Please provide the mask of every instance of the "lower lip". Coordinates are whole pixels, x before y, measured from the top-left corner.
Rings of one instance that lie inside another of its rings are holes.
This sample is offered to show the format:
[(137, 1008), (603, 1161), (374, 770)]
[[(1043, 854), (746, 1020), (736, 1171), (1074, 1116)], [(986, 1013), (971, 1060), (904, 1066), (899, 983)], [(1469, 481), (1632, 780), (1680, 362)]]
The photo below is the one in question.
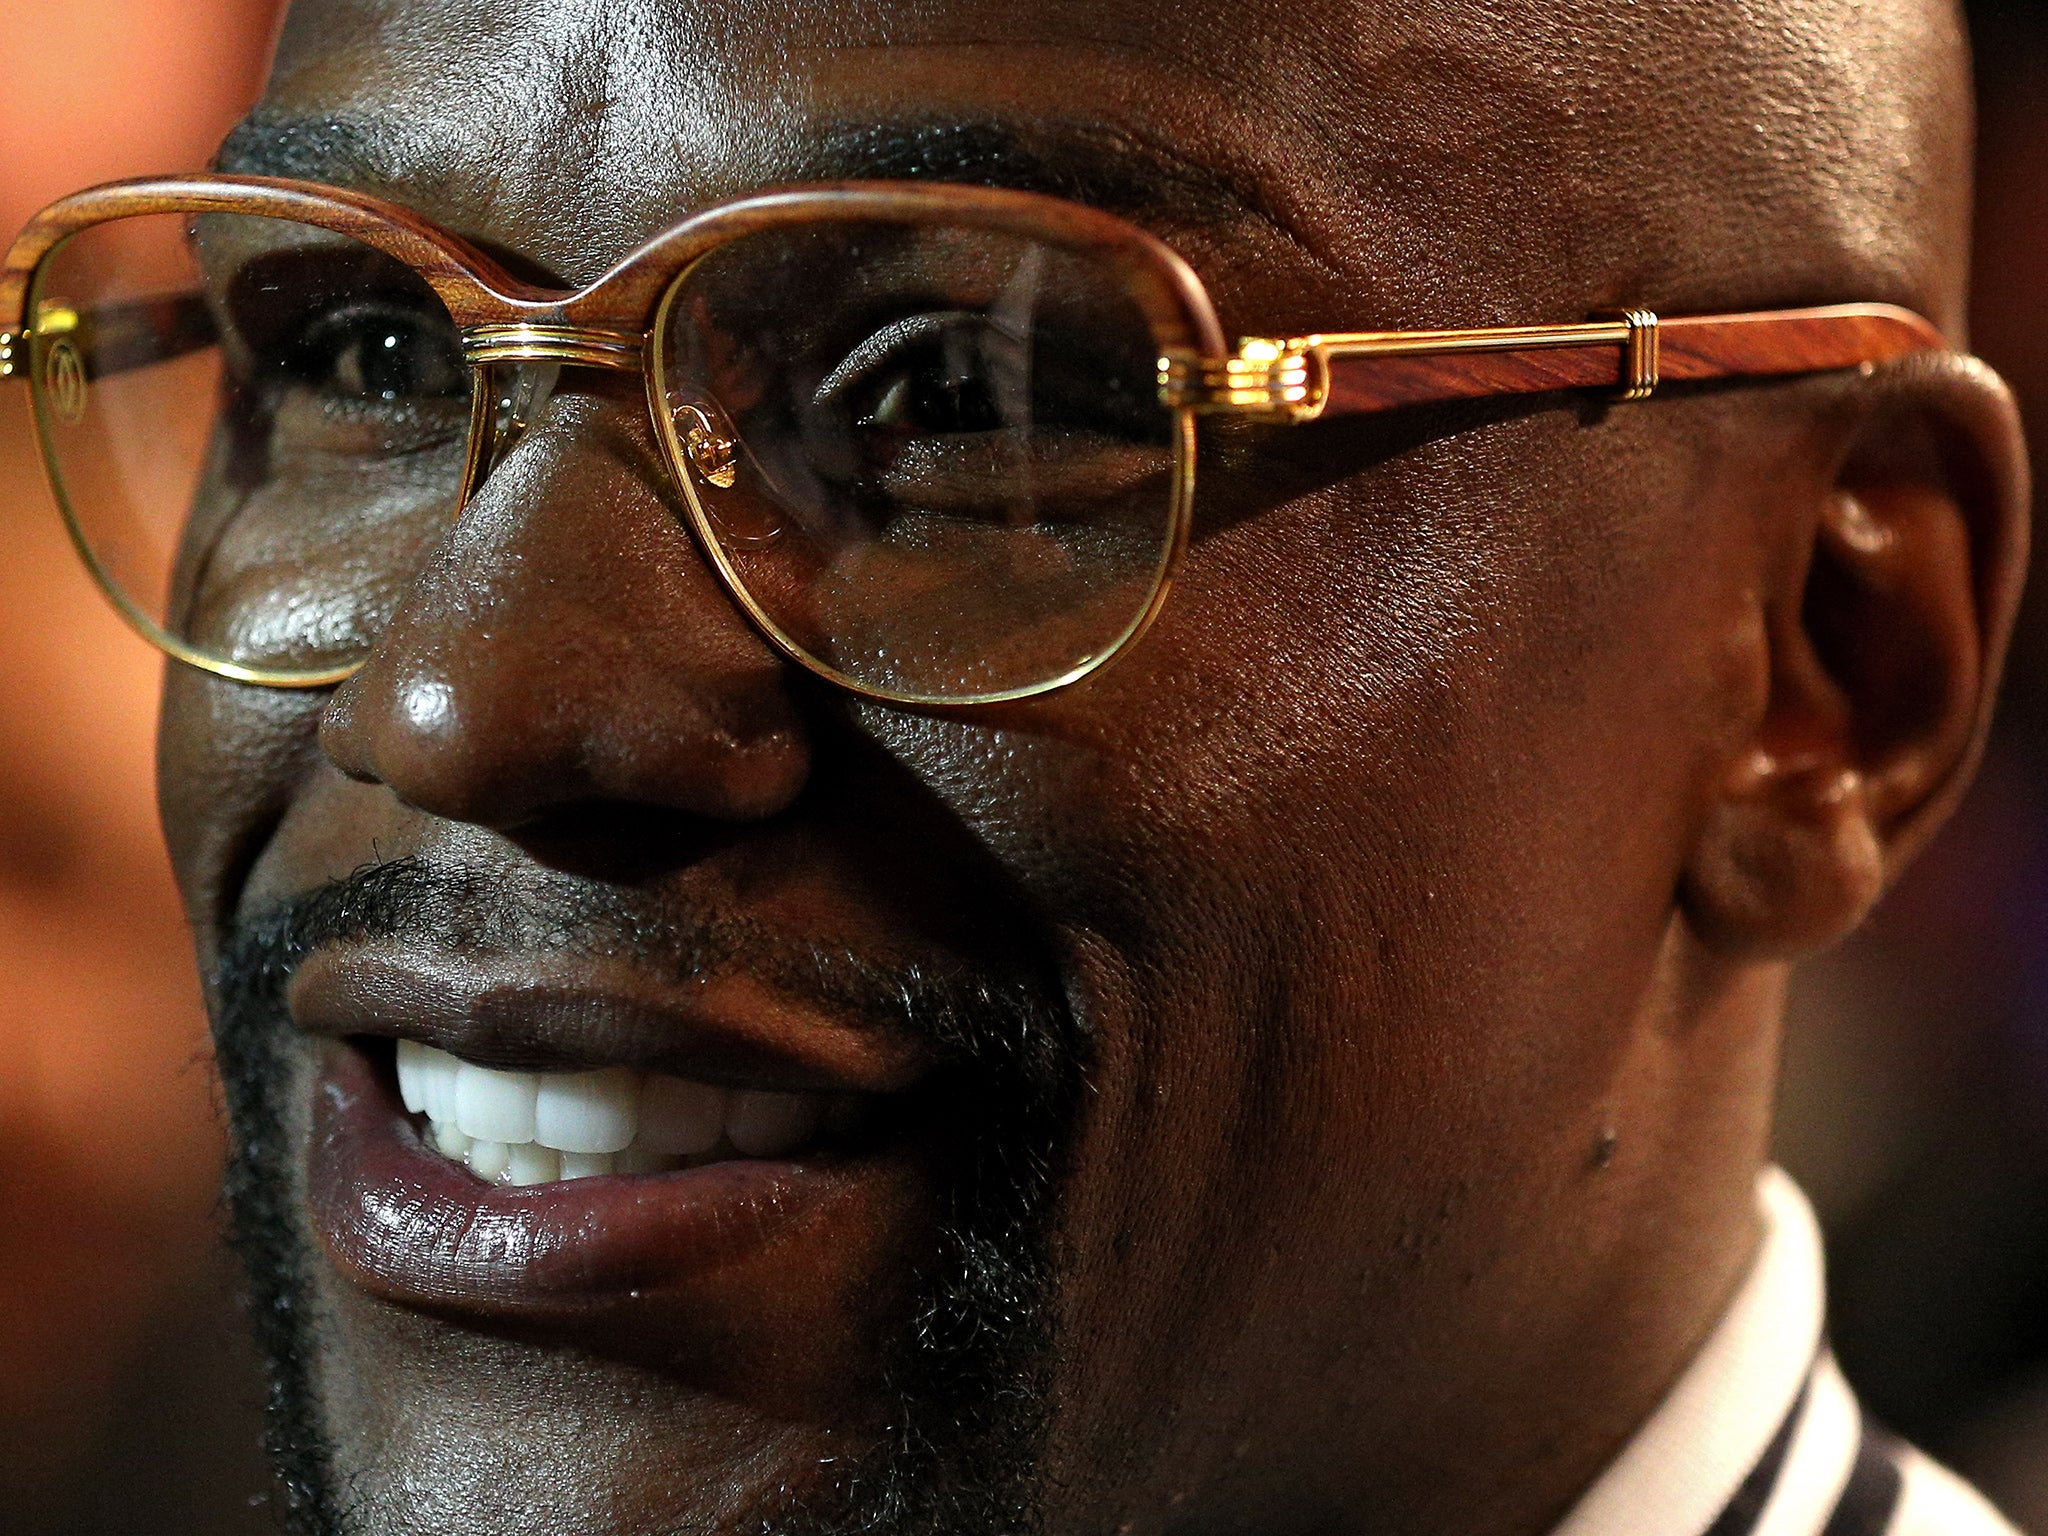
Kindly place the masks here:
[(314, 1229), (333, 1265), (362, 1288), (385, 1299), (420, 1308), (540, 1321), (658, 1300), (665, 1292), (696, 1291), (728, 1274), (735, 1284), (759, 1285), (761, 1262), (810, 1265), (832, 1250), (872, 1252), (879, 1228), (900, 1228), (918, 1202), (919, 1178), (905, 1152), (783, 1160), (735, 1160), (657, 1175), (605, 1176), (514, 1188), (485, 1183), (421, 1142), (384, 1075), (353, 1045), (328, 1043), (314, 1090), (307, 1191)]

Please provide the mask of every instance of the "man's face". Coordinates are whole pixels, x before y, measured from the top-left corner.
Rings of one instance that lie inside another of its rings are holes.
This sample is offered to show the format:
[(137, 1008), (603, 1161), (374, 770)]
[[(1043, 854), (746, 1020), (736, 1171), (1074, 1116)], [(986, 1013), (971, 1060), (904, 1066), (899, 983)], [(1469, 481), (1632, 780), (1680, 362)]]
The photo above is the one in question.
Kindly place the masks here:
[[(1310, 1529), (1369, 1507), (1392, 1528), (1471, 1443), (1540, 1469), (1556, 1447), (1497, 1390), (1608, 1376), (1617, 1232), (1641, 1141), (1756, 1145), (1762, 1109), (1683, 1120), (1643, 1035), (1686, 1004), (1662, 983), (1716, 702), (1740, 692), (1722, 619), (1762, 486), (1783, 475), (1792, 429), (1736, 396), (1613, 409), (1555, 401), (1215, 435), (1204, 445), (1193, 549), (1159, 626), (1116, 667), (1044, 701), (949, 717), (852, 704), (781, 663), (720, 593), (688, 541), (634, 393), (573, 379), (438, 546), (365, 671), (333, 695), (257, 691), (174, 672), (162, 741), (166, 822), (205, 953), (245, 1160), (238, 1192), (300, 1441), (293, 1474), (370, 1530), (600, 1531), (1236, 1528), (1251, 1518)], [(1594, 90), (1545, 31), (1404, 5), (1355, 14), (1253, 6), (509, 5), (306, 0), (295, 8), (267, 102), (228, 163), (359, 186), (407, 204), (548, 281), (579, 284), (688, 211), (765, 186), (852, 175), (1018, 183), (1110, 206), (1175, 244), (1207, 282), (1232, 333), (1557, 320), (1640, 299), (1707, 309), (1770, 296), (1617, 258), (1620, 226), (1654, 250), (1716, 195), (1675, 177), (1620, 200), (1580, 126)], [(732, 1089), (813, 1092), (850, 1108), (792, 1154), (511, 1193), (457, 1177), (403, 1125), (390, 1079), (392, 1037), (426, 1040), (486, 1065), (559, 1071), (625, 1063)], [(1679, 1249), (1652, 1291), (1718, 1293), (1730, 1256)], [(1676, 22), (1634, 56), (1696, 46)]]

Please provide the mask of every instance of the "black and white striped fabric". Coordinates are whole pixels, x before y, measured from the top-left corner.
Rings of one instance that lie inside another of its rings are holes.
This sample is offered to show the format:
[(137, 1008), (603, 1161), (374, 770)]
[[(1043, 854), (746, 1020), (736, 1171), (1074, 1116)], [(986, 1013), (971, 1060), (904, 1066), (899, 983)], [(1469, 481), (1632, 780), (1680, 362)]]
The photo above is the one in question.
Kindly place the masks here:
[(1958, 1478), (1867, 1420), (1823, 1342), (1821, 1242), (1810, 1208), (1790, 1179), (1774, 1168), (1759, 1183), (1759, 1205), (1765, 1232), (1757, 1259), (1721, 1322), (1654, 1414), (1553, 1536), (2019, 1536), (1990, 1505)]
[[(1864, 1419), (1852, 1398), (1848, 1398), (1848, 1410), (1855, 1418), (1855, 1447), (1849, 1459), (1848, 1476), (1820, 1525), (1801, 1524), (1823, 1536), (1890, 1536), (1901, 1506), (1908, 1447)], [(1831, 1357), (1821, 1357), (1765, 1453), (1706, 1532), (1704, 1536), (1754, 1536), (1785, 1481), (1794, 1446), (1809, 1424), (1808, 1411), (1814, 1401), (1814, 1378), (1825, 1370), (1831, 1392), (1839, 1381)]]

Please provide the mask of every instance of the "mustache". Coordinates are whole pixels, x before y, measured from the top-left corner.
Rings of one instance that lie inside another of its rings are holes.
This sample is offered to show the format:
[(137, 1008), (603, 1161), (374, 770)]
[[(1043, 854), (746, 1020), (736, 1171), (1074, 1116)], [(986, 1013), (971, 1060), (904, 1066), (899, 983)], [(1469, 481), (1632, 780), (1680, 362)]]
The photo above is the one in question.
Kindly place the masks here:
[(416, 855), (380, 862), (273, 905), (229, 931), (216, 970), (217, 996), (281, 995), (292, 974), (306, 958), (324, 946), (389, 941), (465, 955), (563, 954), (632, 964), (648, 975), (679, 984), (735, 973), (751, 976), (858, 1029), (886, 1030), (915, 1038), (947, 1061), (1001, 1077), (1019, 1088), (1049, 1092), (1081, 1063), (1086, 1038), (1055, 975), (1013, 958), (968, 964), (950, 957), (874, 955), (781, 934), (749, 919), (660, 892), (581, 881), (545, 870), (519, 871), (442, 867)]
[(1048, 1430), (1053, 1329), (1051, 1236), (1065, 1149), (1089, 1056), (1089, 1039), (1053, 976), (1020, 965), (911, 962), (798, 943), (755, 926), (631, 887), (608, 888), (542, 872), (511, 874), (442, 868), (410, 856), (372, 865), (262, 911), (228, 930), (214, 975), (213, 1026), (223, 1099), (233, 1136), (224, 1186), (231, 1239), (249, 1279), (249, 1312), (269, 1373), (268, 1444), (289, 1528), (311, 1536), (344, 1536), (353, 1529), (347, 1479), (321, 1418), (314, 1362), (323, 1335), (312, 1300), (319, 1261), (303, 1222), (288, 1131), (289, 1026), (282, 995), (296, 967), (323, 945), (384, 940), (511, 955), (547, 948), (636, 963), (683, 978), (741, 966), (837, 1011), (851, 1026), (904, 1029), (963, 1067), (966, 1154), (939, 1195), (940, 1221), (930, 1280), (887, 1372), (894, 1401), (883, 1444), (761, 1526), (795, 1536), (954, 1536), (967, 1531), (1040, 1532), (1038, 1458)]

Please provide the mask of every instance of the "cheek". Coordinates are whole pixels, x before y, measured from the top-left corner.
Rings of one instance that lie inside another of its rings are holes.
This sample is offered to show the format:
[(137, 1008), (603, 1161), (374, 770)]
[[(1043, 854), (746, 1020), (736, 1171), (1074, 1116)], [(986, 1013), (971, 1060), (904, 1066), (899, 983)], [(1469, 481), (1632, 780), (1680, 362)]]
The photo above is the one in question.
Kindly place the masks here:
[(1482, 535), (1492, 508), (1462, 502), (1455, 486), (1398, 487), (1399, 515), (1375, 511), (1343, 488), (1301, 498), (1198, 540), (1159, 623), (1135, 650), (1106, 671), (1051, 699), (1015, 710), (943, 721), (870, 710), (863, 725), (993, 853), (1053, 922), (1102, 934), (1120, 953), (1175, 952), (1206, 928), (1264, 927), (1286, 914), (1261, 908), (1257, 893), (1314, 890), (1320, 899), (1345, 899), (1386, 872), (1389, 861), (1362, 853), (1359, 840), (1398, 821), (1454, 819), (1443, 760), (1473, 747), (1467, 686), (1475, 634), (1503, 627), (1498, 553)]
[[(1684, 760), (1646, 745), (1679, 699), (1645, 691), (1641, 664), (1622, 665), (1645, 616), (1614, 570), (1624, 509), (1594, 475), (1508, 505), (1508, 467), (1443, 453), (1391, 467), (1370, 486), (1306, 497), (1200, 542), (1165, 615), (1141, 648), (1100, 678), (997, 730), (955, 722), (899, 723), (889, 744), (970, 824), (1029, 893), (1062, 947), (1071, 992), (1092, 1030), (1095, 1054), (1068, 1175), (1062, 1235), (1069, 1393), (1081, 1420), (1231, 1386), (1243, 1402), (1272, 1403), (1260, 1380), (1326, 1374), (1337, 1330), (1366, 1357), (1451, 1328), (1457, 1301), (1485, 1294), (1439, 1282), (1505, 1265), (1496, 1235), (1527, 1223), (1526, 1204), (1589, 1145), (1665, 923), (1680, 840), (1663, 811)], [(1546, 505), (1570, 508), (1581, 532), (1559, 531)], [(1509, 432), (1496, 454), (1538, 451)]]
[(174, 663), (167, 664), (157, 746), (159, 811), (181, 897), (208, 961), (217, 934), (240, 898), (243, 878), (302, 780), (318, 760), (316, 732), (329, 693), (252, 687), (226, 682)]

